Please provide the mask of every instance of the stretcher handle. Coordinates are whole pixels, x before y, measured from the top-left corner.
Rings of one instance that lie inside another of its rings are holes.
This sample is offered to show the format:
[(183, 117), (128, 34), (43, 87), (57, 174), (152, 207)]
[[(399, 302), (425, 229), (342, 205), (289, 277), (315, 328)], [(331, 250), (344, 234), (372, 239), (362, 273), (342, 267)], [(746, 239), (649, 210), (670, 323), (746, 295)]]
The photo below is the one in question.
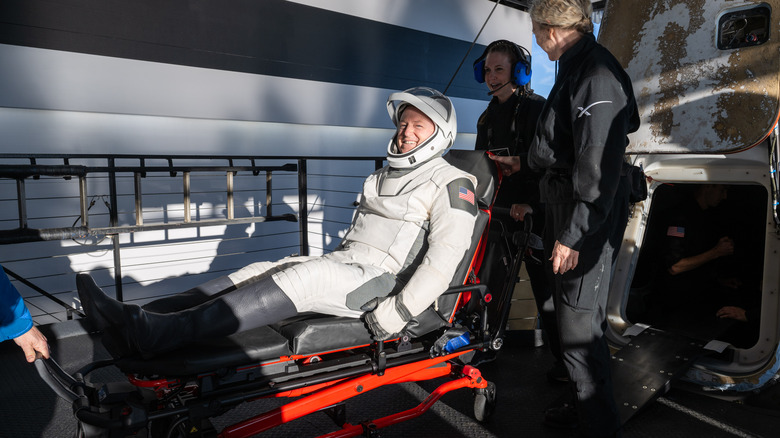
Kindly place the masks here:
[(488, 293), (488, 289), (487, 284), (481, 283), (479, 284), (471, 284), (459, 286), (454, 286), (449, 288), (441, 294), (444, 295), (457, 294), (472, 291), (470, 292), (478, 291), (483, 300)]
[(72, 389), (81, 385), (62, 369), (57, 362), (52, 359), (45, 359), (39, 355), (34, 362), (37, 371), (42, 380), (60, 397), (66, 401), (73, 403), (80, 398)]
[[(532, 233), (533, 223), (533, 214), (527, 213), (524, 218), (523, 223), (523, 229), (516, 231), (512, 234), (512, 242), (516, 247), (516, 252), (514, 257), (508, 274), (507, 283), (513, 285), (516, 278), (519, 272), (525, 256), (535, 236), (541, 246), (541, 240)], [(511, 307), (512, 291), (504, 294), (499, 305), (499, 310), (500, 314), (496, 332), (493, 336), (493, 343), (497, 342), (500, 348), (505, 333)], [(503, 209), (508, 215), (509, 209)]]
[(472, 284), (450, 287), (441, 295), (450, 294), (457, 294), (467, 292), (478, 292), (482, 303), (483, 303), (481, 313), (481, 329), (484, 334), (487, 330), (487, 307), (483, 304), (490, 302), (492, 298), (487, 284), (484, 283)]
[(74, 415), (80, 422), (104, 429), (113, 430), (120, 430), (127, 426), (126, 422), (120, 419), (109, 419), (102, 414), (90, 411), (88, 408), (80, 408), (74, 411)]
[[(516, 219), (511, 216), (511, 208), (494, 206), (491, 209), (493, 217), (496, 217), (503, 220), (507, 220), (516, 221)], [(531, 217), (532, 217), (532, 213), (527, 213), (523, 220), (524, 222)]]
[(74, 416), (81, 422), (102, 428), (109, 429), (115, 429), (123, 427), (126, 422), (120, 419), (108, 419), (104, 415), (90, 411), (86, 406), (90, 406), (83, 394), (84, 384), (80, 382), (64, 371), (54, 359), (44, 359), (39, 353), (34, 364), (39, 375), (50, 388), (60, 397), (74, 406)]
[[(491, 209), (493, 217), (498, 219), (502, 221), (510, 221), (515, 222), (516, 220), (511, 215), (511, 208), (493, 206)], [(530, 233), (533, 227), (533, 213), (527, 213), (523, 219), (523, 232)]]

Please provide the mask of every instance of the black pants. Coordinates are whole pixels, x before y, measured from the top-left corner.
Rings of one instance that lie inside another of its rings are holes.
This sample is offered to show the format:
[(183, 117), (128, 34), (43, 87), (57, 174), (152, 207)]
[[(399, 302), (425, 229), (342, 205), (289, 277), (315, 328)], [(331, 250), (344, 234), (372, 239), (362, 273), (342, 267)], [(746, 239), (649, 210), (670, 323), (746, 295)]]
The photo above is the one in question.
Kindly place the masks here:
[[(554, 297), (563, 361), (568, 371), (574, 392), (580, 428), (583, 435), (597, 437), (615, 435), (621, 426), (614, 398), (610, 367), (610, 353), (605, 333), (607, 327), (606, 308), (612, 267), (626, 224), (628, 201), (618, 197), (609, 218), (596, 233), (587, 237), (579, 251), (579, 260), (576, 268), (563, 274), (553, 274), (551, 264), (546, 262), (548, 277), (554, 286)], [(547, 204), (545, 243), (546, 260), (550, 258), (557, 233), (563, 225), (571, 206), (566, 204)]]

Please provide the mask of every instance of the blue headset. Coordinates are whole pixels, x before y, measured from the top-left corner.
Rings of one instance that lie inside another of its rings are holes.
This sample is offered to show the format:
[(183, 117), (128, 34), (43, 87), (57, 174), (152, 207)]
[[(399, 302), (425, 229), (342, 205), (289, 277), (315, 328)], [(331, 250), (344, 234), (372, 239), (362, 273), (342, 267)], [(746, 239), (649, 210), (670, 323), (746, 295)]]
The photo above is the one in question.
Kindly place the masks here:
[(529, 83), (531, 78), (531, 56), (527, 49), (519, 45), (507, 40), (498, 40), (489, 44), (483, 53), (473, 64), (474, 74), (475, 80), (479, 83), (485, 83), (484, 67), (487, 54), (495, 47), (501, 45), (509, 46), (516, 54), (518, 61), (511, 66), (512, 72), (511, 77), (513, 82), (519, 86), (523, 86)]

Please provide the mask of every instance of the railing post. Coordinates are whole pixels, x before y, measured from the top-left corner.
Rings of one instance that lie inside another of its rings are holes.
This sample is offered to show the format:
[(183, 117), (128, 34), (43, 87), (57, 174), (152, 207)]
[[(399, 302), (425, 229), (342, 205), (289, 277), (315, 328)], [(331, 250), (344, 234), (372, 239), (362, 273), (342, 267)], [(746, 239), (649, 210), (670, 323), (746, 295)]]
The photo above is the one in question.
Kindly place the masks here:
[(227, 213), (227, 219), (234, 219), (234, 177), (235, 173), (229, 170), (226, 175), (227, 177), (227, 203), (226, 207)]
[(143, 225), (143, 217), (142, 194), (142, 187), (141, 172), (134, 172), (134, 181), (135, 211), (135, 221), (136, 225)]
[[(111, 208), (110, 209), (110, 227), (116, 227), (118, 223), (118, 203), (116, 177), (115, 162), (115, 158), (109, 158), (108, 163), (109, 169), (108, 173), (109, 179), (109, 187)], [(112, 234), (114, 266), (116, 297), (117, 301), (123, 301), (122, 276), (119, 234)]]
[(272, 172), (267, 170), (266, 175), (266, 204), (265, 202), (266, 208), (266, 216), (273, 216), (272, 209)]
[(24, 178), (20, 178), (16, 180), (17, 182), (17, 199), (19, 218), (19, 226), (22, 230), (27, 228), (26, 194), (25, 183)]
[(190, 171), (183, 171), (183, 191), (184, 217), (183, 221), (188, 224), (191, 220), (190, 180)]
[(87, 186), (86, 175), (82, 176), (79, 176), (79, 186), (80, 202), (81, 224), (85, 228), (89, 226), (88, 213), (88, 205)]
[(307, 163), (305, 159), (299, 158), (298, 164), (299, 218), (300, 255), (305, 256), (309, 256), (308, 231), (308, 206), (307, 183)]

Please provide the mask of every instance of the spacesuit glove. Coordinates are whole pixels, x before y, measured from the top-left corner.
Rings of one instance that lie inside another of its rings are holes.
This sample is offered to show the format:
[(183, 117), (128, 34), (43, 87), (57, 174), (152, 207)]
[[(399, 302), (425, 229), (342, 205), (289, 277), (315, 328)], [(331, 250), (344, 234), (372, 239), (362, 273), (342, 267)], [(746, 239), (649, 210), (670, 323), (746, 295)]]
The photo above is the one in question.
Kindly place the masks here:
[(369, 312), (365, 316), (365, 321), (367, 326), (376, 340), (385, 340), (399, 335), (413, 316), (403, 303), (403, 294), (399, 294), (391, 297), (381, 297), (373, 299), (360, 308)]
[(390, 333), (383, 329), (377, 320), (376, 315), (372, 312), (367, 312), (364, 316), (364, 321), (369, 331), (372, 335), (372, 339), (376, 341), (383, 341), (394, 338), (399, 336), (398, 334)]

